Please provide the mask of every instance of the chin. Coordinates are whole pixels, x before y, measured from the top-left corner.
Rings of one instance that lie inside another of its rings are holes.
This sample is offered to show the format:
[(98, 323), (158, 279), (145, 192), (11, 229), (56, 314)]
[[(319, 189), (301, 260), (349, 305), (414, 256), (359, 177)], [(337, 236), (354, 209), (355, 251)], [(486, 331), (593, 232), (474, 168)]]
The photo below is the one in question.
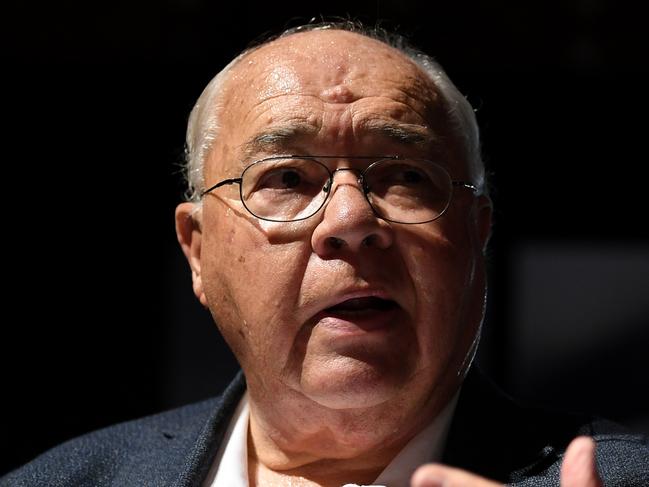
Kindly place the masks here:
[(396, 395), (402, 390), (404, 385), (398, 376), (390, 371), (350, 357), (339, 357), (335, 363), (326, 367), (317, 367), (313, 370), (304, 369), (300, 379), (300, 389), (303, 394), (318, 404), (331, 409), (349, 409), (374, 407), (386, 402)]

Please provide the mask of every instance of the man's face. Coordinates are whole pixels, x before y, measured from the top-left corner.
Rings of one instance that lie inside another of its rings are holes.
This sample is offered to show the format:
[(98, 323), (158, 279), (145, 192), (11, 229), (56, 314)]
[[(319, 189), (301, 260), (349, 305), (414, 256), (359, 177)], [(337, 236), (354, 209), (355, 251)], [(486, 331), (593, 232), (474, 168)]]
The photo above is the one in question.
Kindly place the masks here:
[[(420, 407), (434, 396), (443, 402), (458, 388), (458, 373), (478, 331), (484, 299), (483, 246), (488, 234), (490, 212), (487, 198), (473, 196), (468, 189), (456, 189), (449, 210), (435, 222), (416, 225), (389, 223), (375, 217), (351, 171), (338, 172), (326, 206), (308, 220), (291, 223), (276, 223), (258, 220), (243, 209), (236, 185), (219, 188), (205, 196), (194, 235), (194, 289), (208, 307), (244, 370), (252, 397), (257, 400), (295, 395), (333, 409), (393, 405), (403, 408)], [(399, 155), (436, 160), (448, 170), (453, 179), (467, 179), (468, 174), (458, 146), (448, 127), (444, 106), (423, 72), (398, 52), (374, 40), (342, 31), (318, 31), (292, 35), (264, 46), (238, 62), (226, 83), (217, 139), (207, 159), (204, 174), (207, 187), (225, 178), (239, 177), (247, 164), (264, 157), (282, 154), (319, 155)], [(331, 170), (344, 167), (362, 169), (372, 162), (342, 158), (325, 160)]]

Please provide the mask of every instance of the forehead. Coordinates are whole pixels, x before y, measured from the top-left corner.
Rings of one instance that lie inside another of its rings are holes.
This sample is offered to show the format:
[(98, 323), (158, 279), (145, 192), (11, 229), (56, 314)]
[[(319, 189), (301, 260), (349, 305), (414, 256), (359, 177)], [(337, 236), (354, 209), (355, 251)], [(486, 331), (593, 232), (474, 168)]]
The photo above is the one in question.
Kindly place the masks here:
[(362, 35), (344, 31), (329, 30), (299, 33), (275, 40), (258, 48), (242, 58), (233, 66), (223, 87), (220, 132), (215, 149), (218, 159), (237, 159), (240, 155), (231, 153), (242, 148), (251, 137), (273, 127), (281, 131), (283, 126), (300, 127), (315, 134), (323, 140), (327, 137), (341, 144), (347, 139), (358, 136), (363, 130), (388, 122), (398, 122), (417, 131), (440, 132), (440, 120), (446, 118), (438, 92), (423, 70), (397, 50), (381, 42)]
[(224, 94), (234, 106), (260, 103), (278, 96), (295, 94), (322, 97), (325, 101), (349, 103), (365, 97), (386, 95), (405, 102), (407, 97), (428, 103), (435, 97), (435, 88), (421, 69), (397, 50), (381, 42), (359, 34), (343, 31), (330, 30), (299, 33), (281, 38), (260, 47), (246, 56), (234, 67), (224, 88)]

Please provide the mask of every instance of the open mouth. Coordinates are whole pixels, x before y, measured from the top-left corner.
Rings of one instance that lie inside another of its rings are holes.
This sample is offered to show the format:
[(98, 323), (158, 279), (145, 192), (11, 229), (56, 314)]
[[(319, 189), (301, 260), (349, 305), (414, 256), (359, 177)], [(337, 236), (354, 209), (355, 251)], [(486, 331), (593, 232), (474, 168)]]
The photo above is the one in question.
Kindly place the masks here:
[(391, 300), (372, 296), (356, 298), (346, 300), (324, 310), (325, 313), (344, 317), (366, 316), (375, 313), (379, 313), (396, 309), (398, 306), (396, 302)]

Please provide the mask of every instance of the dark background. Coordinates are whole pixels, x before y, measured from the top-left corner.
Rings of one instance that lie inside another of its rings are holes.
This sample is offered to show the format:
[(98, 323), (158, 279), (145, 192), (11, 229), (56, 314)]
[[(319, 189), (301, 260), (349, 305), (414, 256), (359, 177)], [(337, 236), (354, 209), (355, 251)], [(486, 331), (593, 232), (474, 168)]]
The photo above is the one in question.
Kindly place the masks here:
[(3, 6), (0, 34), (3, 107), (3, 236), (2, 403), (0, 472), (5, 472), (59, 442), (99, 427), (215, 395), (233, 375), (236, 367), (206, 313), (192, 297), (189, 272), (174, 238), (173, 211), (183, 192), (179, 168), (188, 113), (207, 81), (251, 40), (321, 15), (349, 16), (400, 30), (441, 62), (478, 111), (496, 208), (494, 234), (489, 252), (491, 289), (485, 338), (479, 361), (506, 390), (545, 404), (605, 415), (649, 433), (649, 244), (647, 228), (647, 19), (642, 3), (607, 0), (435, 2), (400, 0), (365, 2), (304, 2), (299, 7), (276, 3), (173, 1), (158, 4), (85, 2), (15, 3)]

